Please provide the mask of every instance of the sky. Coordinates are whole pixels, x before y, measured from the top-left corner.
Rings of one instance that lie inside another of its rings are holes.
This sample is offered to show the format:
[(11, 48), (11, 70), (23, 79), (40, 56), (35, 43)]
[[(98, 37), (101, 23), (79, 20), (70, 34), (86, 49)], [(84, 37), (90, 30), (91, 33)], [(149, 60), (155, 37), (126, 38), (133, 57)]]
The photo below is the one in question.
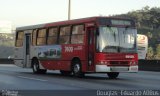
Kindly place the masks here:
[[(0, 0), (0, 21), (3, 20), (11, 21), (14, 27), (24, 26), (28, 25), (32, 25), (44, 23), (60, 21), (67, 20), (68, 18), (68, 1), (70, 0)], [(160, 0), (71, 0), (71, 19), (84, 18), (84, 17), (101, 16), (106, 16), (118, 14), (127, 13), (127, 12), (141, 9), (146, 6), (153, 7), (160, 7)]]

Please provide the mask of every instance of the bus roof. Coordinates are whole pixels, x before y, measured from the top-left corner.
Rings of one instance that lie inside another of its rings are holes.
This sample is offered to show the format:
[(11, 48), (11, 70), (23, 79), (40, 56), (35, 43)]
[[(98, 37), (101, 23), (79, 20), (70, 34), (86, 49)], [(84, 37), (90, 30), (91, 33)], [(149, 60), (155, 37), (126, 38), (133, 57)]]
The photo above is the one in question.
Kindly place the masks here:
[(94, 21), (95, 21), (99, 18), (103, 18), (114, 19), (126, 20), (130, 20), (132, 19), (124, 18), (110, 17), (105, 17), (100, 16), (96, 17), (92, 17), (77, 19), (62, 21), (55, 22), (40, 24), (27, 26), (19, 27), (16, 28), (17, 31), (26, 30), (36, 29), (39, 28), (43, 28), (57, 26), (61, 26), (65, 25), (78, 24), (85, 23), (89, 22), (87, 23)]

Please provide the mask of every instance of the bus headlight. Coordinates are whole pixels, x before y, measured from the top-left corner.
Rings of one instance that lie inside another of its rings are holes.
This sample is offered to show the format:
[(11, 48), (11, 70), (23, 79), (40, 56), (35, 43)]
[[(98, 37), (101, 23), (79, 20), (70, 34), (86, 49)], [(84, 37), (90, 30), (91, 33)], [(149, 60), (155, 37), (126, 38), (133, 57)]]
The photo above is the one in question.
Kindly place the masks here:
[(101, 61), (97, 64), (101, 65), (105, 65), (109, 64), (109, 62), (105, 61)]
[(134, 61), (132, 61), (131, 60), (130, 65), (136, 65), (138, 64)]

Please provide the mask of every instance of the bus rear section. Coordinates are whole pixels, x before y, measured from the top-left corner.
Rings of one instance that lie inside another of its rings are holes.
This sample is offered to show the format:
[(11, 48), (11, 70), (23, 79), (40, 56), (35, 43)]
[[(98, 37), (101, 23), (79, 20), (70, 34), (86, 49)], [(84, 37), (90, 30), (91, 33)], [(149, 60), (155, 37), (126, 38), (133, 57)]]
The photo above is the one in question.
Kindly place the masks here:
[(138, 58), (139, 60), (143, 60), (146, 59), (147, 52), (148, 48), (148, 37), (145, 35), (141, 34), (137, 34), (137, 46), (138, 50), (137, 48), (138, 54)]
[(44, 24), (32, 26), (17, 28), (16, 42), (15, 55), (16, 59), (15, 60), (16, 65), (24, 68), (28, 67), (32, 68), (34, 73), (46, 73), (47, 70), (60, 70), (61, 74), (66, 75), (73, 75), (78, 77), (82, 77), (86, 73), (103, 73), (108, 74), (109, 78), (117, 78), (120, 72), (137, 72), (138, 70), (137, 42), (136, 38), (137, 36), (137, 32), (134, 21), (129, 19), (124, 19), (108, 17), (90, 17), (92, 18), (87, 18), (60, 22)]

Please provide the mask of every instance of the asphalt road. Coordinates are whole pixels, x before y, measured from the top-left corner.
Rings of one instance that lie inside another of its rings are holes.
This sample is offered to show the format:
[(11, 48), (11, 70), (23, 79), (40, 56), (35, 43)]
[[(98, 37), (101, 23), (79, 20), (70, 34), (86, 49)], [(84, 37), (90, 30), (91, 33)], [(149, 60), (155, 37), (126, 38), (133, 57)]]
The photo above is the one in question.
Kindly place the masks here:
[[(109, 79), (106, 74), (88, 74), (83, 78), (78, 78), (70, 76), (64, 76), (60, 75), (59, 71), (48, 71), (47, 74), (33, 74), (31, 69), (25, 69), (12, 65), (6, 65), (0, 64), (0, 89), (1, 91), (5, 91), (7, 94), (6, 90), (19, 90), (23, 91), (28, 92), (31, 94), (34, 93), (30, 90), (34, 90), (35, 94), (36, 92), (39, 93), (41, 89), (41, 95), (45, 96), (44, 95), (42, 91), (47, 91), (46, 93), (51, 96), (57, 96), (59, 95), (54, 95), (49, 92), (60, 92), (65, 94), (59, 96), (66, 96), (64, 95), (67, 94), (63, 91), (69, 92), (67, 96), (71, 96), (71, 92), (77, 92), (76, 94), (79, 96), (83, 96), (79, 93), (84, 92), (87, 90), (136, 90), (160, 90), (160, 72), (138, 71), (140, 72), (136, 73), (121, 73), (117, 79)], [(90, 93), (93, 94), (93, 93), (94, 92)], [(85, 94), (90, 94), (88, 93), (87, 93)], [(96, 96), (96, 92), (95, 95)]]

